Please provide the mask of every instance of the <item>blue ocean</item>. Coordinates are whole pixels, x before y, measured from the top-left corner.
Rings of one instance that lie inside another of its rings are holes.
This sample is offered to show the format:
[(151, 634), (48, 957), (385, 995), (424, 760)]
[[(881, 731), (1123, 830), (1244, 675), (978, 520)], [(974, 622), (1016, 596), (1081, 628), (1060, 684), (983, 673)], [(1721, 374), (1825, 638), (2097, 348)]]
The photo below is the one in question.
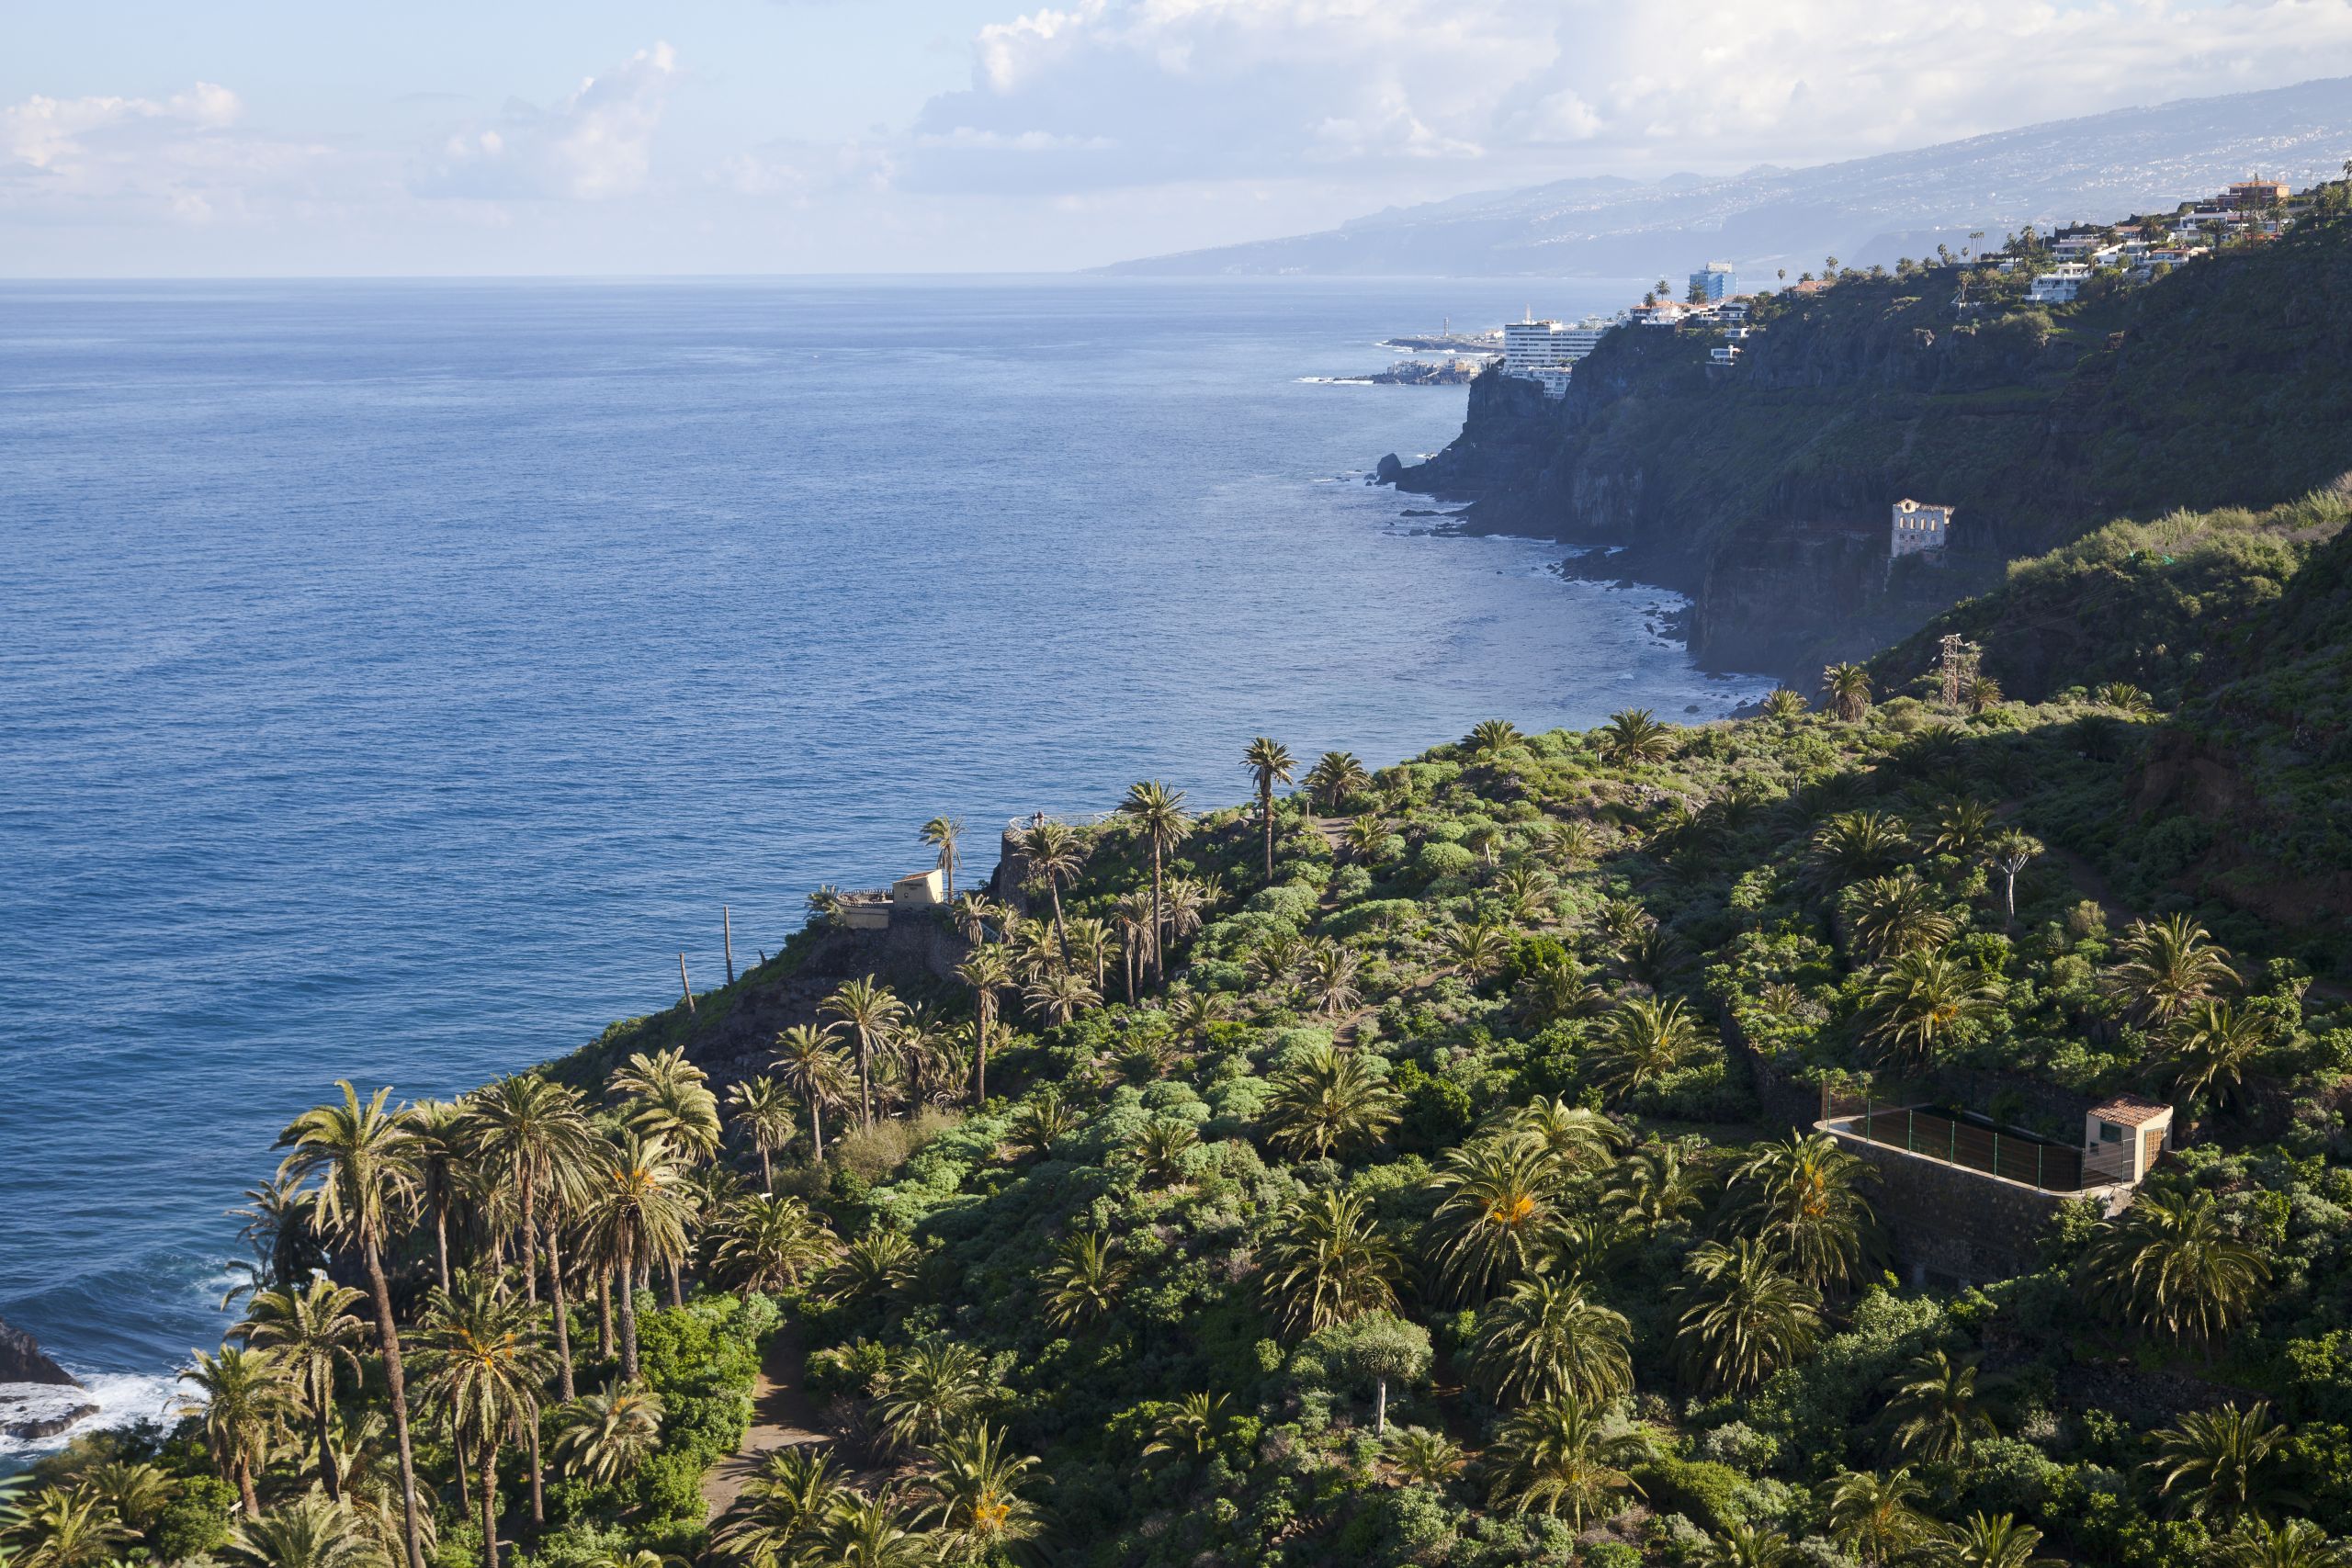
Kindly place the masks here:
[(1008, 816), (1107, 808), (1133, 779), (1168, 778), (1204, 804), (1240, 799), (1250, 736), (1390, 762), (1498, 715), (1536, 729), (1643, 705), (1673, 718), (1722, 716), (1768, 682), (1702, 674), (1661, 628), (1671, 596), (1564, 579), (1551, 543), (1461, 536), (1363, 476), (1381, 454), (1433, 451), (1459, 427), (1464, 389), (1350, 384), (1392, 360), (1384, 335), (1622, 304), (1640, 284), (1011, 281), (0, 285), (0, 1313), (95, 1381), (110, 1421), (153, 1414), (190, 1347), (215, 1343), (240, 1191), (272, 1169), (275, 1133), (340, 1077), (441, 1096), (558, 1053), (675, 996), (680, 950), (698, 987), (721, 979), (721, 905), (747, 959), (785, 938), (815, 885), (872, 886), (927, 863), (916, 829), (943, 812), (967, 820), (985, 863)]

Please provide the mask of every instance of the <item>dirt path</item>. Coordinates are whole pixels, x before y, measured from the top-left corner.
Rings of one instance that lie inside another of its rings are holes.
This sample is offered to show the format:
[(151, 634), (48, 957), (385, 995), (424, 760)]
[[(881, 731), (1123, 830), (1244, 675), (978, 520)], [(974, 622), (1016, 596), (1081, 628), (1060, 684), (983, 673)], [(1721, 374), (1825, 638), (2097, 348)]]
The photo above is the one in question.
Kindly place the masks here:
[(732, 1506), (747, 1481), (756, 1474), (769, 1453), (783, 1448), (831, 1442), (831, 1438), (821, 1429), (817, 1406), (803, 1387), (806, 1357), (797, 1325), (786, 1323), (771, 1337), (754, 1389), (752, 1424), (739, 1450), (712, 1468), (704, 1477), (703, 1491), (714, 1520)]

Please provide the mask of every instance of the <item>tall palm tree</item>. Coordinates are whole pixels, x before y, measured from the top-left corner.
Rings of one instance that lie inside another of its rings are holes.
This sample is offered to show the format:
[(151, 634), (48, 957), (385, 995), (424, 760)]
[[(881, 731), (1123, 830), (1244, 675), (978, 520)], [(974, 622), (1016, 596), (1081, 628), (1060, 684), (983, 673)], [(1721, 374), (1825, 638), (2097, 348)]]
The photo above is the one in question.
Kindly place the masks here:
[(1078, 1013), (1101, 1000), (1098, 993), (1081, 976), (1065, 969), (1043, 975), (1024, 987), (1023, 998), (1035, 1015), (1055, 1025), (1069, 1023)]
[(470, 1156), (468, 1109), (462, 1102), (424, 1100), (410, 1104), (402, 1114), (413, 1135), (420, 1200), (434, 1217), (436, 1281), (446, 1290), (451, 1282), (448, 1245), (448, 1214), (458, 1191), (457, 1168)]
[(526, 1303), (537, 1301), (538, 1219), (546, 1199), (558, 1184), (573, 1185), (595, 1139), (578, 1092), (544, 1077), (526, 1074), (500, 1078), (469, 1096), (467, 1111), (472, 1153), (481, 1167), (504, 1183), (515, 1198), (520, 1220), (520, 1245)]
[(1363, 1195), (1325, 1187), (1294, 1200), (1277, 1216), (1264, 1247), (1261, 1288), (1271, 1310), (1288, 1333), (1309, 1334), (1368, 1311), (1394, 1309), (1401, 1263), (1394, 1244), (1386, 1237)]
[(319, 1275), (299, 1294), (282, 1290), (256, 1293), (238, 1331), (251, 1348), (274, 1352), (296, 1382), (303, 1406), (312, 1421), (321, 1482), (330, 1500), (341, 1501), (341, 1484), (332, 1448), (336, 1373), (346, 1366), (356, 1379), (362, 1372), (356, 1348), (365, 1343), (368, 1328), (351, 1308), (366, 1299), (364, 1292)]
[(921, 840), (936, 849), (936, 865), (944, 874), (944, 898), (951, 903), (956, 899), (955, 878), (960, 864), (959, 844), (964, 829), (962, 821), (941, 815), (925, 823), (920, 831)]
[(1000, 1393), (986, 1354), (936, 1333), (919, 1339), (891, 1359), (887, 1388), (874, 1410), (887, 1441), (900, 1448), (928, 1446), (968, 1421)]
[(811, 1537), (805, 1562), (831, 1568), (933, 1568), (934, 1553), (929, 1538), (913, 1528), (913, 1520), (902, 1510), (894, 1495), (888, 1492), (873, 1496), (852, 1491), (836, 1503)]
[(1307, 1049), (1295, 1063), (1274, 1075), (1263, 1113), (1270, 1143), (1289, 1154), (1320, 1159), (1375, 1143), (1398, 1121), (1402, 1096), (1367, 1067), (1363, 1055), (1328, 1044)]
[(1859, 1280), (1875, 1224), (1872, 1208), (1860, 1193), (1865, 1183), (1877, 1179), (1876, 1168), (1845, 1150), (1828, 1134), (1792, 1134), (1786, 1142), (1761, 1145), (1733, 1171), (1730, 1186), (1742, 1198), (1742, 1221), (1794, 1275), (1818, 1289), (1844, 1287)]
[(1086, 846), (1077, 830), (1064, 822), (1042, 818), (1024, 833), (1022, 845), (1033, 874), (1045, 884), (1047, 890), (1057, 946), (1065, 967), (1069, 964), (1069, 950), (1061, 898), (1061, 888), (1074, 882), (1086, 859)]
[(497, 1568), (496, 1472), (499, 1450), (511, 1439), (526, 1437), (532, 1454), (531, 1491), (534, 1522), (541, 1517), (540, 1481), (537, 1459), (541, 1393), (553, 1372), (552, 1355), (540, 1338), (539, 1310), (481, 1277), (461, 1277), (454, 1292), (432, 1291), (418, 1336), (422, 1380), (431, 1397), (446, 1409), (479, 1467), (484, 1568)]
[(2346, 1568), (2352, 1561), (2352, 1554), (2328, 1538), (2324, 1530), (2309, 1519), (2296, 1518), (2274, 1525), (2256, 1519), (2244, 1520), (2227, 1536), (2215, 1542), (2209, 1561), (2217, 1568)]
[(1428, 1225), (1426, 1245), (1446, 1285), (1457, 1300), (1482, 1301), (1498, 1287), (1536, 1271), (1560, 1234), (1561, 1219), (1554, 1189), (1558, 1167), (1549, 1152), (1535, 1141), (1522, 1137), (1489, 1137), (1455, 1147), (1430, 1183), (1442, 1196)]
[(1934, 892), (1908, 869), (1894, 874), (1869, 879), (1850, 886), (1842, 899), (1846, 928), (1855, 947), (1874, 961), (1939, 949), (1951, 941), (1958, 928), (1940, 905)]
[(1939, 1348), (1912, 1360), (1887, 1407), (1887, 1416), (1893, 1424), (1895, 1449), (1930, 1463), (1959, 1462), (1964, 1460), (1977, 1440), (1997, 1435), (1992, 1418), (1984, 1409), (1977, 1386), (1977, 1368), (1973, 1359), (1955, 1360)]
[(773, 1154), (787, 1145), (795, 1130), (795, 1109), (786, 1086), (770, 1077), (756, 1077), (736, 1083), (728, 1096), (736, 1123), (760, 1156), (763, 1190), (773, 1191)]
[(666, 1413), (661, 1395), (650, 1390), (608, 1382), (599, 1391), (566, 1403), (558, 1413), (552, 1455), (567, 1473), (583, 1475), (598, 1484), (608, 1485), (633, 1473), (659, 1447), (662, 1422)]
[(2036, 1554), (2042, 1537), (2038, 1529), (2019, 1522), (2007, 1513), (1991, 1517), (1979, 1511), (1960, 1526), (1953, 1527), (1931, 1546), (1924, 1561), (1933, 1568), (2064, 1568), (2059, 1560)]
[(2270, 1418), (2267, 1402), (2258, 1402), (2245, 1410), (2231, 1402), (2215, 1410), (2186, 1412), (2176, 1427), (2155, 1431), (2156, 1455), (2143, 1466), (2155, 1478), (2169, 1512), (2225, 1518), (2269, 1520), (2291, 1496), (2286, 1486), (2289, 1429)]
[(413, 1450), (400, 1342), (381, 1253), (401, 1204), (417, 1189), (418, 1170), (414, 1135), (397, 1114), (385, 1111), (390, 1088), (379, 1089), (363, 1107), (349, 1080), (338, 1080), (343, 1103), (318, 1107), (294, 1119), (277, 1142), (289, 1151), (279, 1168), (280, 1179), (318, 1177), (317, 1221), (322, 1232), (360, 1255), (375, 1303), (379, 1349), (382, 1355), (399, 1458), (405, 1551), (410, 1568), (424, 1568)]
[(1499, 1404), (1565, 1400), (1596, 1407), (1632, 1389), (1631, 1327), (1624, 1316), (1593, 1298), (1577, 1279), (1540, 1276), (1519, 1281), (1483, 1311), (1471, 1353), (1471, 1376)]
[(1613, 764), (1623, 765), (1662, 761), (1673, 754), (1674, 743), (1670, 728), (1657, 721), (1652, 709), (1629, 709), (1611, 715), (1600, 732), (1601, 751), (1605, 760)]
[(232, 1529), (229, 1542), (229, 1560), (248, 1568), (381, 1568), (388, 1555), (353, 1507), (342, 1500), (315, 1493), (282, 1505), (259, 1519), (242, 1522)]
[(1909, 953), (1894, 959), (1875, 980), (1861, 1010), (1862, 1035), (1890, 1063), (1912, 1066), (1933, 1066), (1940, 1051), (1962, 1030), (1999, 1012), (2006, 991), (1996, 979), (1963, 961), (1940, 953)]
[(2271, 1263), (2261, 1248), (2233, 1235), (2210, 1192), (2145, 1190), (2120, 1214), (2105, 1223), (2084, 1258), (2084, 1268), (2092, 1292), (2136, 1327), (2180, 1341), (2215, 1342), (2246, 1315), (2268, 1281)]
[(930, 1451), (928, 1471), (916, 1485), (927, 1501), (918, 1516), (932, 1522), (954, 1560), (975, 1562), (998, 1561), (1036, 1537), (1045, 1527), (1041, 1515), (1019, 1490), (1037, 1460), (1008, 1451), (1005, 1430), (980, 1422), (967, 1431), (944, 1438)]
[(809, 1111), (813, 1159), (821, 1164), (823, 1157), (821, 1113), (825, 1106), (844, 1104), (849, 1075), (838, 1051), (833, 1048), (831, 1028), (797, 1023), (780, 1032), (776, 1037), (776, 1055), (772, 1060), (780, 1078)]
[(1906, 1466), (1883, 1476), (1870, 1472), (1846, 1472), (1832, 1479), (1824, 1488), (1827, 1529), (1832, 1539), (1872, 1568), (1884, 1568), (1907, 1559), (1935, 1533), (1936, 1524), (1917, 1507), (1927, 1492)]
[(1093, 987), (1098, 996), (1107, 996), (1107, 962), (1116, 948), (1116, 939), (1108, 923), (1099, 918), (1086, 917), (1069, 921), (1069, 931), (1073, 965), (1081, 973), (1091, 972)]
[(602, 1261), (615, 1271), (619, 1293), (621, 1371), (624, 1382), (636, 1382), (639, 1373), (635, 1299), (638, 1274), (658, 1261), (684, 1257), (694, 1202), (681, 1167), (662, 1141), (625, 1134), (621, 1141), (601, 1150), (585, 1209), (589, 1236)]
[(1306, 776), (1306, 785), (1310, 794), (1327, 814), (1336, 813), (1346, 797), (1370, 786), (1371, 779), (1360, 760), (1351, 751), (1333, 750), (1323, 754)]
[[(17, 1520), (11, 1533), (25, 1545), (20, 1555), (9, 1556), (9, 1546), (0, 1542), (0, 1552), (17, 1568), (102, 1568), (119, 1560), (121, 1553), (138, 1536), (98, 1495), (85, 1487), (47, 1486), (14, 1513)], [(0, 1526), (8, 1523), (7, 1516), (0, 1513)]]
[(1610, 1019), (1606, 1034), (1593, 1054), (1599, 1083), (1614, 1097), (1620, 1100), (1660, 1080), (1684, 1065), (1700, 1049), (1697, 1025), (1681, 1000), (1635, 997), (1623, 1002)]
[(2133, 922), (2118, 945), (2123, 960), (2110, 976), (2115, 988), (2129, 998), (2132, 1014), (2143, 1021), (2159, 1026), (2171, 1023), (2222, 987), (2240, 981), (2226, 951), (2212, 942), (2204, 928), (2187, 914), (2174, 914), (2160, 920)]
[(863, 1125), (871, 1126), (874, 1121), (872, 1086), (875, 1052), (888, 1030), (904, 1017), (905, 1006), (894, 993), (870, 975), (845, 982), (820, 1003), (819, 1010), (841, 1018), (852, 1031), (856, 1043), (856, 1066), (860, 1089)]
[(1770, 1252), (1756, 1239), (1743, 1238), (1729, 1247), (1712, 1242), (1702, 1244), (1686, 1260), (1687, 1283), (1679, 1290), (1676, 1346), (1687, 1374), (1704, 1390), (1740, 1393), (1756, 1387), (1773, 1372), (1807, 1353), (1817, 1340), (1820, 1327), (1819, 1297), (1812, 1286), (1781, 1271)]
[(238, 1489), (247, 1518), (261, 1517), (255, 1483), (276, 1441), (284, 1432), (291, 1405), (284, 1365), (272, 1351), (223, 1345), (216, 1356), (195, 1350), (193, 1364), (177, 1378), (197, 1392), (176, 1397), (177, 1413), (200, 1416), (204, 1437), (218, 1473)]
[(1106, 1318), (1116, 1304), (1130, 1269), (1127, 1260), (1118, 1256), (1112, 1239), (1097, 1230), (1071, 1235), (1060, 1247), (1057, 1262), (1047, 1267), (1038, 1278), (1046, 1292), (1046, 1319), (1057, 1328), (1083, 1328)]
[(1264, 879), (1271, 886), (1274, 873), (1274, 832), (1273, 793), (1276, 785), (1292, 784), (1296, 761), (1284, 746), (1271, 738), (1261, 736), (1253, 739), (1245, 750), (1243, 763), (1250, 773), (1259, 800), (1263, 837)]
[(1552, 1401), (1525, 1407), (1505, 1423), (1490, 1453), (1497, 1475), (1490, 1499), (1498, 1507), (1508, 1501), (1516, 1514), (1532, 1511), (1566, 1516), (1571, 1529), (1581, 1529), (1588, 1517), (1600, 1514), (1619, 1493), (1642, 1491), (1624, 1469), (1644, 1454), (1645, 1446), (1635, 1435), (1611, 1433), (1600, 1413), (1570, 1401)]
[(1152, 870), (1150, 895), (1152, 915), (1149, 957), (1153, 980), (1165, 981), (1163, 943), (1168, 936), (1164, 886), (1164, 862), (1192, 831), (1193, 820), (1185, 809), (1185, 793), (1156, 781), (1143, 781), (1131, 785), (1118, 810), (1130, 820), (1150, 851)]
[(1001, 942), (975, 947), (956, 969), (956, 976), (973, 990), (976, 1020), (979, 1027), (976, 1034), (974, 1104), (984, 1103), (986, 1097), (987, 1048), (996, 1022), (999, 993), (1012, 982), (1012, 966)]
[(1871, 682), (1867, 670), (1860, 664), (1842, 662), (1829, 665), (1824, 671), (1822, 687), (1838, 718), (1847, 723), (1858, 722), (1869, 710), (1872, 700)]

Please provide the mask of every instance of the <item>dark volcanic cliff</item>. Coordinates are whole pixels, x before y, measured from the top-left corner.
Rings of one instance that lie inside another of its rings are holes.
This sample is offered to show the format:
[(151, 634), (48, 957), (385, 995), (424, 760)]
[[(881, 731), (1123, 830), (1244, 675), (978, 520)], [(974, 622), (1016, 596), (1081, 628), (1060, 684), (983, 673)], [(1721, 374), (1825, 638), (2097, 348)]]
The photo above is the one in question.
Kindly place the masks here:
[[(1623, 548), (1611, 569), (1691, 593), (1694, 650), (1713, 664), (1806, 672), (1826, 658), (1861, 655), (1915, 628), (1941, 607), (1996, 581), (2007, 558), (2048, 548), (2115, 516), (2279, 502), (2352, 468), (2352, 224), (2309, 221), (2280, 241), (2204, 258), (2140, 288), (2109, 288), (2054, 312), (2021, 303), (2022, 279), (1968, 278), (1973, 309), (1956, 308), (1959, 268), (1846, 279), (1818, 293), (1768, 298), (1736, 367), (1709, 365), (1713, 333), (1630, 327), (1608, 335), (1559, 400), (1493, 372), (1474, 383), (1462, 436), (1435, 457), (1396, 475), (1400, 489), (1475, 501), (1474, 525)], [(1885, 572), (1886, 509), (1909, 495), (1959, 508), (1949, 566)]]

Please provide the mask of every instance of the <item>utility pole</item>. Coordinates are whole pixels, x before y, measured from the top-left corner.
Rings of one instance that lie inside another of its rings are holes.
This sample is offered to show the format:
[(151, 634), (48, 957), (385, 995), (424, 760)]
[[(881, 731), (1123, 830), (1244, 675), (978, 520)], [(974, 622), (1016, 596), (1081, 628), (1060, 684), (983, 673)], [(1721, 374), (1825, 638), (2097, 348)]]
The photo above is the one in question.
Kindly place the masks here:
[(727, 982), (729, 986), (734, 983), (735, 976), (732, 961), (731, 936), (731, 912), (727, 905), (722, 904), (722, 919), (724, 937)]
[(687, 976), (687, 970), (682, 950), (678, 954), (678, 966), (681, 978), (682, 997), (691, 1018), (696, 1011)]

